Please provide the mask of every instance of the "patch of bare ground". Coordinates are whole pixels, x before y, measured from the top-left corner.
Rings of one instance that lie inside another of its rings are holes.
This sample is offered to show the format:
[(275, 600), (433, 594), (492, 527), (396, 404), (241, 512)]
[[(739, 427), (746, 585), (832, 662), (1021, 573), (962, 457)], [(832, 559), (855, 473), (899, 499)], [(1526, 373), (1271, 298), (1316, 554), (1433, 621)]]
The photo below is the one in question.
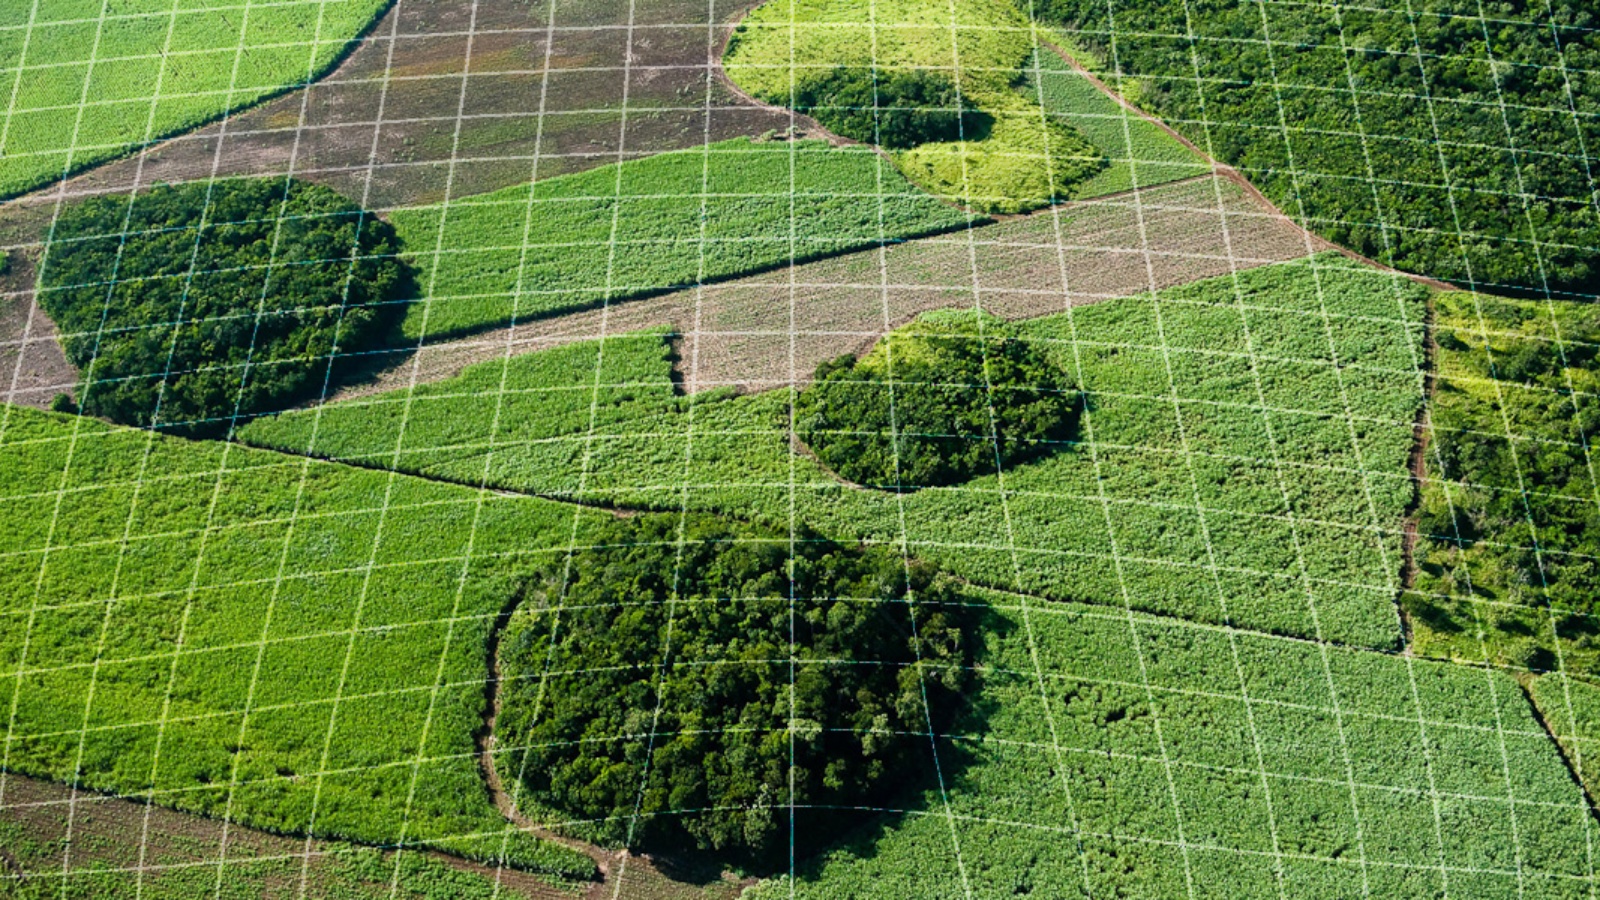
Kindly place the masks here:
[[(14, 251), (9, 256), (9, 271), (0, 277), (0, 402), (46, 408), (57, 394), (73, 392), (78, 372), (67, 360), (58, 342), (55, 325), (37, 306), (34, 295), (35, 264), (31, 256), (21, 251)], [(4, 258), (5, 250), (0, 248), (0, 259)]]
[(680, 333), (679, 369), (686, 392), (725, 386), (754, 392), (808, 382), (818, 363), (871, 346), (883, 333), (929, 310), (978, 306), (1005, 319), (1020, 320), (1061, 312), (1071, 306), (1131, 295), (1307, 255), (1304, 232), (1260, 205), (1227, 179), (1208, 176), (1122, 195), (1073, 204), (975, 229), (856, 253), (570, 315), (535, 320), (457, 340), (374, 355), (365, 360), (366, 376), (352, 381), (330, 399), (341, 400), (448, 378), (475, 362), (664, 325)]
[(227, 176), (296, 174), (382, 208), (443, 200), (475, 194), (530, 180), (590, 168), (627, 156), (647, 155), (789, 126), (789, 114), (747, 101), (719, 78), (719, 55), (734, 17), (751, 3), (722, 0), (620, 0), (477, 2), (470, 0), (399, 0), (341, 66), (320, 81), (201, 129), (163, 142), (6, 206), (27, 206), (82, 194), (125, 193), (138, 186)]
[[(144, 871), (145, 887), (156, 888), (169, 876), (191, 884), (196, 870), (215, 870), (223, 864), (223, 878), (231, 885), (245, 877), (267, 889), (278, 883), (282, 896), (298, 896), (299, 880), (304, 865), (310, 896), (324, 896), (327, 888), (351, 886), (350, 874), (334, 872), (349, 845), (274, 834), (119, 798), (90, 793), (60, 784), (6, 773), (0, 779), (0, 834), (21, 835), (7, 846), (0, 872), (0, 895), (6, 895), (6, 880), (48, 880), (52, 886), (62, 885), (62, 895), (82, 896), (72, 885), (72, 873)], [(502, 896), (527, 900), (569, 900), (574, 895), (531, 873), (487, 867), (441, 854), (429, 854), (436, 860), (499, 882)], [(371, 883), (371, 897), (390, 897), (387, 881)]]

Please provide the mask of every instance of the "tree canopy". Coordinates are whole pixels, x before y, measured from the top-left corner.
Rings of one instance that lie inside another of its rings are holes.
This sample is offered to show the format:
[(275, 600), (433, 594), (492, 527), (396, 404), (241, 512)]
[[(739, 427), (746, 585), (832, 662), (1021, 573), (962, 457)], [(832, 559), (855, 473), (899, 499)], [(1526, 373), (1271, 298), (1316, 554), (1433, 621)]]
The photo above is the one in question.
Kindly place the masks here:
[[(508, 783), (520, 778), (527, 799), (589, 824), (576, 829), (586, 837), (659, 850), (709, 849), (756, 864), (786, 855), (791, 841), (834, 833), (828, 808), (877, 806), (932, 765), (929, 732), (948, 723), (968, 675), (975, 639), (968, 627), (974, 618), (952, 579), (882, 548), (844, 546), (803, 530), (795, 535), (739, 529), (713, 518), (658, 516), (646, 516), (612, 525), (596, 543), (537, 572), (500, 645), (502, 703), (496, 726), (500, 768)], [(805, 825), (790, 832), (790, 805)]]
[(1390, 5), (1210, 2), (1174, 3), (1167, 0), (1036, 0), (1029, 6), (1044, 23), (1073, 29), (1074, 39), (1096, 50), (1105, 68), (1144, 103), (1221, 160), (1238, 167), (1284, 210), (1327, 238), (1408, 271), (1494, 291), (1600, 293), (1595, 247), (1600, 247), (1600, 212), (1587, 154), (1600, 143), (1600, 81), (1588, 74), (1600, 70), (1600, 16), (1594, 3), (1578, 0), (1416, 1), (1398, 9)]
[(65, 209), (57, 220), (40, 275), (39, 304), (57, 323), (66, 355), (80, 370), (79, 404), (84, 412), (120, 423), (196, 435), (224, 433), (236, 419), (284, 409), (321, 388), (333, 354), (359, 351), (379, 334), (405, 274), (390, 226), (324, 187), (278, 178), (159, 186), (135, 197), (94, 197)]
[(764, 98), (812, 115), (828, 129), (844, 137), (897, 150), (927, 143), (979, 138), (992, 124), (992, 117), (964, 103), (953, 79), (941, 73), (918, 70), (879, 71), (866, 67), (842, 66), (806, 74), (796, 80), (793, 97)]
[(796, 408), (797, 432), (822, 462), (846, 479), (867, 486), (896, 490), (956, 484), (1050, 452), (1073, 437), (1081, 396), (1068, 377), (1037, 345), (1015, 338), (998, 318), (949, 313), (929, 316), (889, 335), (859, 361), (847, 355), (818, 367), (814, 383), (799, 395)]

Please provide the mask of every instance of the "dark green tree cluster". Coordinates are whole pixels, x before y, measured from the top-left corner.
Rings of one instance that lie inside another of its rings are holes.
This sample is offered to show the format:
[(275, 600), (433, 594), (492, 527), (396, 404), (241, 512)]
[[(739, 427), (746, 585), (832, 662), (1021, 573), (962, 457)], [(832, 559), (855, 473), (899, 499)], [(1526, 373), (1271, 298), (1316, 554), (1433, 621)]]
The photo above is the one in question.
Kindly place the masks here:
[(379, 335), (404, 276), (396, 237), (388, 225), (326, 188), (280, 178), (159, 186), (134, 198), (99, 196), (69, 207), (57, 220), (40, 279), (40, 304), (58, 325), (67, 356), (83, 373), (78, 395), (83, 412), (120, 423), (193, 435), (224, 434), (236, 419), (288, 407), (321, 389), (333, 354), (359, 351)]
[(955, 484), (1049, 453), (1073, 438), (1082, 396), (1067, 376), (1036, 344), (1013, 338), (1000, 320), (962, 315), (929, 316), (889, 335), (860, 361), (848, 356), (820, 365), (814, 382), (799, 395), (796, 408), (797, 432), (821, 461), (847, 480), (894, 491)]
[[(860, 817), (828, 808), (878, 806), (931, 765), (929, 731), (947, 724), (968, 676), (975, 638), (968, 627), (973, 615), (950, 578), (882, 549), (845, 547), (812, 534), (755, 533), (709, 518), (648, 517), (617, 523), (593, 547), (555, 561), (537, 575), (501, 642), (502, 705), (497, 724), (501, 774), (521, 782), (532, 801), (592, 824), (576, 830), (588, 837), (666, 851), (705, 849), (755, 865), (786, 857), (791, 837), (804, 843)], [(790, 830), (791, 804), (803, 826)]]
[[(1532, 302), (1462, 294), (1440, 296), (1439, 364), (1442, 375), (1432, 413), (1434, 443), (1429, 452), (1433, 482), (1425, 488), (1418, 529), (1425, 539), (1420, 595), (1411, 605), (1432, 626), (1463, 633), (1476, 650), (1482, 611), (1452, 601), (1493, 600), (1492, 623), (1514, 658), (1503, 661), (1539, 669), (1555, 668), (1557, 659), (1550, 637), (1578, 640), (1595, 633), (1600, 603), (1600, 513), (1596, 507), (1594, 444), (1600, 429), (1600, 405), (1592, 400), (1600, 391), (1600, 308), (1589, 304)], [(1566, 657), (1576, 665), (1593, 654), (1574, 654), (1570, 646)]]
[(1044, 23), (1074, 28), (1112, 70), (1138, 78), (1142, 102), (1222, 160), (1238, 167), (1279, 206), (1325, 237), (1405, 270), (1491, 290), (1600, 293), (1600, 212), (1595, 201), (1597, 171), (1587, 162), (1600, 144), (1600, 78), (1600, 6), (1586, 0), (1419, 0), (1406, 4), (1247, 3), (1231, 0), (1177, 3), (1166, 0), (1032, 0), (1027, 4)]
[(793, 97), (765, 97), (761, 99), (811, 115), (832, 132), (848, 138), (893, 149), (905, 149), (927, 143), (980, 138), (992, 124), (991, 116), (964, 104), (954, 80), (944, 74), (922, 70), (881, 70), (865, 67), (841, 66), (830, 70), (811, 72), (796, 80)]

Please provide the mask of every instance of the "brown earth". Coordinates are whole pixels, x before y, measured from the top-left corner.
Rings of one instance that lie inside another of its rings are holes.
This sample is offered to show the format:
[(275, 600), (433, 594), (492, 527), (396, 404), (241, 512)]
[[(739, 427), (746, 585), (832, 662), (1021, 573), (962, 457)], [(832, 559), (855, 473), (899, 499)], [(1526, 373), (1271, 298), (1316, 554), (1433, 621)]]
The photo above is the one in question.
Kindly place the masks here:
[(330, 398), (340, 400), (452, 377), (474, 362), (663, 325), (681, 333), (679, 368), (685, 389), (691, 392), (722, 386), (753, 392), (807, 382), (819, 362), (870, 347), (883, 333), (929, 310), (975, 306), (1012, 321), (1056, 313), (1073, 306), (1158, 289), (1307, 255), (1304, 232), (1259, 205), (1225, 178), (1206, 177), (1069, 205), (969, 231), (894, 245), (566, 316), (536, 320), (459, 340), (372, 356), (365, 362), (370, 374)]
[(11, 253), (9, 271), (0, 278), (0, 402), (45, 408), (58, 393), (72, 393), (77, 375), (75, 368), (67, 361), (56, 338), (57, 332), (53, 323), (36, 305), (32, 288), (35, 274), (33, 259), (20, 251)]
[(627, 156), (641, 156), (789, 126), (789, 113), (750, 104), (716, 76), (729, 23), (751, 0), (526, 0), (472, 3), (467, 0), (399, 0), (339, 68), (311, 86), (285, 95), (14, 202), (7, 207), (49, 206), (58, 196), (125, 192), (137, 185), (236, 175), (296, 175), (328, 185), (377, 209), (431, 202), (471, 195), (531, 180), (589, 168)]
[[(240, 879), (259, 884), (273, 896), (298, 897), (302, 865), (307, 873), (308, 897), (325, 896), (325, 890), (352, 883), (348, 877), (336, 878), (337, 855), (350, 845), (278, 835), (113, 797), (74, 790), (68, 786), (5, 773), (0, 776), (0, 840), (9, 832), (22, 835), (0, 851), (0, 895), (8, 895), (8, 880), (46, 881), (55, 893), (64, 872), (69, 876), (64, 885), (72, 887), (71, 874), (108, 870), (134, 872), (143, 866), (146, 887), (159, 889), (164, 879), (182, 879), (182, 884), (190, 884), (198, 871), (215, 872), (225, 848), (228, 869), (223, 876), (231, 886)], [(500, 882), (501, 895), (514, 900), (570, 900), (574, 895), (532, 874), (509, 869), (495, 869), (440, 854), (429, 854), (448, 865)], [(373, 898), (391, 896), (388, 882), (367, 885)], [(82, 895), (64, 888), (61, 894)]]

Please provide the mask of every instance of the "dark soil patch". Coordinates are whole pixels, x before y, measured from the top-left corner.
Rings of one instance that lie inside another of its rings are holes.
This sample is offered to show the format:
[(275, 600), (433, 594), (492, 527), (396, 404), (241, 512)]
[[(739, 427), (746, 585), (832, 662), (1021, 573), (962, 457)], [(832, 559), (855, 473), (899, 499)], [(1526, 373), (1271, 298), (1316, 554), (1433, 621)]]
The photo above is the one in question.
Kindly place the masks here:
[[(273, 834), (123, 799), (74, 790), (64, 785), (6, 773), (0, 776), (0, 835), (20, 836), (6, 847), (8, 871), (0, 866), (0, 875), (30, 880), (48, 879), (52, 885), (65, 874), (146, 867), (146, 886), (156, 886), (167, 876), (193, 882), (196, 869), (215, 871), (226, 850), (225, 881), (248, 875), (253, 883), (285, 882), (282, 896), (297, 896), (302, 865), (306, 866), (310, 895), (323, 896), (329, 888), (350, 884), (348, 878), (333, 878), (338, 855), (350, 845)], [(510, 869), (495, 869), (434, 853), (433, 858), (461, 870), (500, 880), (502, 896), (515, 900), (558, 900), (574, 896), (534, 875)], [(373, 884), (371, 897), (389, 897), (388, 884)], [(5, 882), (0, 879), (0, 894), (5, 894)]]
[[(78, 372), (66, 359), (58, 342), (56, 327), (34, 302), (35, 265), (30, 255), (20, 250), (10, 252), (9, 272), (0, 277), (0, 402), (46, 409), (57, 393), (72, 392)], [(0, 244), (0, 256), (7, 251)]]

